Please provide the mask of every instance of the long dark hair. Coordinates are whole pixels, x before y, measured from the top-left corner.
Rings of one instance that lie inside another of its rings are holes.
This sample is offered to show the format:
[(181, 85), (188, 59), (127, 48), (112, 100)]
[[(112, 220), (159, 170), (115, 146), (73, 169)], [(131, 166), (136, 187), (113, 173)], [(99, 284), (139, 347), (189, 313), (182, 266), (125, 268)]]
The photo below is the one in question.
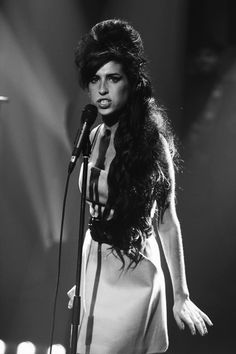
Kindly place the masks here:
[(114, 215), (109, 224), (109, 229), (112, 236), (112, 250), (122, 261), (124, 266), (124, 253), (131, 259), (130, 265), (137, 265), (142, 257), (141, 253), (145, 246), (146, 240), (152, 232), (152, 228), (150, 214), (155, 200), (157, 205), (156, 211), (158, 220), (160, 222), (167, 206), (170, 188), (170, 181), (166, 156), (163, 145), (163, 138), (166, 139), (173, 158), (176, 153), (173, 135), (164, 110), (158, 106), (154, 98), (151, 83), (146, 70), (146, 62), (141, 38), (138, 32), (126, 21), (116, 19), (104, 21), (98, 24), (80, 41), (75, 53), (75, 61), (78, 68), (80, 84), (83, 88), (87, 87), (91, 79), (100, 67), (111, 60), (121, 63), (131, 87), (129, 99), (123, 115), (116, 132), (114, 141), (116, 155), (111, 164), (108, 177), (109, 195), (106, 208), (114, 210)]

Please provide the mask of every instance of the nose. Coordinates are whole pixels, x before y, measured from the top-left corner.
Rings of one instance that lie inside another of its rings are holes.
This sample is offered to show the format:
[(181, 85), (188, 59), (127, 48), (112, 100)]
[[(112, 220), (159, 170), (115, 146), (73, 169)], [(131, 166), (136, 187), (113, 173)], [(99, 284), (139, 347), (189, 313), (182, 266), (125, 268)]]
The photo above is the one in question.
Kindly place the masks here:
[(100, 82), (99, 89), (99, 93), (102, 95), (104, 95), (108, 93), (108, 89), (107, 84), (105, 80), (101, 80)]

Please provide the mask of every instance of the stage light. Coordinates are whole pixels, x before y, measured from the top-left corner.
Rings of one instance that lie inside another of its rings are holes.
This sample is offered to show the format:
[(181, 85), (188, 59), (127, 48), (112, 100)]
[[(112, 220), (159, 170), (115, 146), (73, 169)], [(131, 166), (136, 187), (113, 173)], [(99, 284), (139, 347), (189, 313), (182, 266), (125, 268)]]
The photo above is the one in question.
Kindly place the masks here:
[(23, 342), (18, 345), (17, 348), (17, 354), (35, 354), (36, 349), (34, 344), (28, 341), (27, 342)]
[[(60, 344), (54, 344), (52, 347), (52, 354), (66, 354), (66, 351), (64, 347)], [(50, 352), (50, 347), (47, 352), (47, 354), (51, 353)]]
[(0, 340), (0, 354), (5, 354), (6, 349), (6, 345), (4, 341)]

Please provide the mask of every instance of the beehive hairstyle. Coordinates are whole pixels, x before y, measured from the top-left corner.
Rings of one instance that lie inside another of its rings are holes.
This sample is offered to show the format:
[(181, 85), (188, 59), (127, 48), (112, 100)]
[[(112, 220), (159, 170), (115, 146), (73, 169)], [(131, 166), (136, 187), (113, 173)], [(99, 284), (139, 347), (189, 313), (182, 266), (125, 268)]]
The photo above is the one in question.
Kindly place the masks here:
[(123, 63), (125, 72), (129, 80), (137, 81), (144, 65), (146, 61), (144, 57), (144, 51), (141, 38), (138, 32), (130, 25), (125, 21), (115, 19), (113, 20), (107, 20), (97, 24), (82, 38), (77, 47), (75, 53), (75, 62), (79, 70), (79, 81), (82, 87), (85, 88), (96, 71), (103, 65), (109, 61), (112, 60)]

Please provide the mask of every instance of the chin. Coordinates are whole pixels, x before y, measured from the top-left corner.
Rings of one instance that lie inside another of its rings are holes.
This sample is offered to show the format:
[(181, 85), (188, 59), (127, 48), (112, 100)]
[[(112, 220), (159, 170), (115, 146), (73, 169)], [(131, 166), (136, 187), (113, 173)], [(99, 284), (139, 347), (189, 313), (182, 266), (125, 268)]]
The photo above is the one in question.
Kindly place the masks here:
[(98, 109), (98, 111), (102, 116), (106, 116), (110, 115), (114, 113), (114, 110), (110, 109)]

